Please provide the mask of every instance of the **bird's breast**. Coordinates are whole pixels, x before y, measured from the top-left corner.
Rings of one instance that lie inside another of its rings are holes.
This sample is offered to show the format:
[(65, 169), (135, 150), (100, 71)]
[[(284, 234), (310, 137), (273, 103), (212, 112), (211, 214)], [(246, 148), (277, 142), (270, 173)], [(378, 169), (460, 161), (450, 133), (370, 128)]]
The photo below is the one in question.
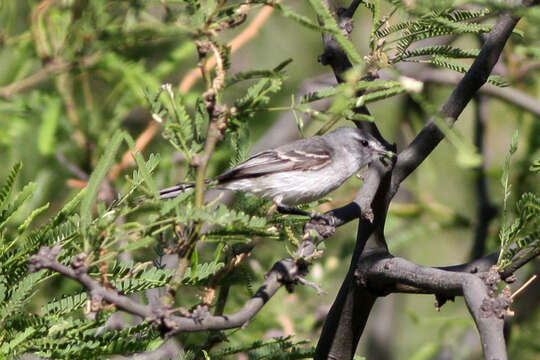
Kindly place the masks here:
[(320, 199), (338, 187), (346, 180), (356, 172), (357, 168), (346, 162), (344, 168), (340, 169), (330, 166), (318, 170), (310, 171), (292, 171), (280, 172), (253, 178), (232, 181), (223, 187), (231, 190), (249, 192), (267, 199), (272, 200), (280, 199), (283, 204), (290, 205), (294, 205), (311, 202)]

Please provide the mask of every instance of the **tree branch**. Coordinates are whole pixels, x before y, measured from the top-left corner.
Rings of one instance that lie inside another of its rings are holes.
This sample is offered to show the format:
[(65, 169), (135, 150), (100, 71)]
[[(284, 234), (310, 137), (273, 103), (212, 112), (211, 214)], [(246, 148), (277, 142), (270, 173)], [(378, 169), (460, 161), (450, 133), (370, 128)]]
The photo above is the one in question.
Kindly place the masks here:
[(78, 282), (85, 287), (88, 292), (90, 301), (99, 304), (104, 302), (115, 305), (118, 309), (140, 317), (157, 326), (168, 336), (183, 332), (194, 332), (212, 330), (223, 330), (242, 327), (257, 314), (269, 299), (283, 286), (290, 290), (307, 272), (308, 262), (316, 253), (316, 245), (324, 239), (320, 238), (310, 239), (304, 241), (295, 253), (295, 258), (287, 258), (275, 263), (271, 270), (267, 273), (265, 282), (261, 285), (253, 297), (237, 312), (227, 315), (212, 315), (206, 306), (199, 306), (191, 313), (185, 316), (174, 315), (174, 309), (169, 309), (159, 303), (149, 305), (141, 304), (113, 289), (105, 287), (87, 273), (86, 254), (80, 254), (73, 258), (69, 266), (64, 265), (56, 260), (62, 247), (58, 244), (51, 248), (43, 246), (30, 260), (30, 271), (34, 272), (43, 269), (48, 269), (54, 271)]
[(526, 264), (540, 255), (540, 248), (537, 243), (536, 246), (532, 249), (522, 251), (515, 256), (511, 264), (502, 270), (500, 274), (502, 279), (506, 279), (512, 275), (520, 268)]
[[(355, 202), (333, 212), (337, 215), (342, 215), (343, 220), (349, 220), (362, 211), (362, 204), (370, 199), (373, 210), (373, 224), (361, 218), (358, 229), (357, 242), (348, 274), (332, 307), (324, 326), (316, 351), (315, 359), (343, 359), (352, 358), (368, 317), (371, 307), (379, 293), (373, 290), (363, 278), (356, 284), (352, 283), (352, 273), (359, 275), (354, 269), (368, 266), (370, 256), (389, 257), (383, 230), (388, 206), (403, 180), (425, 159), (444, 137), (442, 131), (437, 127), (432, 119), (405, 150), (399, 156), (393, 172), (384, 176), (368, 175), (380, 179), (366, 189), (362, 188)], [(452, 125), (479, 88), (486, 82), (506, 42), (519, 18), (511, 13), (504, 13), (500, 17), (487, 38), (479, 55), (467, 73), (442, 107), (439, 115), (449, 119), (448, 124)], [(465, 296), (469, 309), (477, 324), (483, 344), (486, 358), (506, 358), (506, 351), (502, 331), (502, 320), (486, 320), (480, 316), (481, 306), (487, 292), (476, 275), (461, 276), (441, 279), (429, 277), (415, 277), (415, 271), (410, 271), (410, 279), (401, 279), (400, 286), (408, 289), (417, 288), (423, 291), (433, 291), (445, 282), (457, 293), (457, 288)], [(332, 56), (323, 57), (321, 62), (331, 65), (338, 80), (348, 60), (341, 49), (336, 49), (330, 37), (323, 35), (325, 54), (329, 52)], [(417, 268), (413, 270), (424, 270), (440, 277), (447, 273), (442, 270), (430, 268)], [(363, 294), (362, 299), (370, 299), (369, 304), (353, 301), (355, 294)], [(380, 273), (384, 275), (387, 270), (383, 267)], [(411, 263), (403, 263), (404, 268)], [(373, 192), (366, 193), (370, 187)], [(342, 59), (335, 59), (336, 54)], [(362, 201), (362, 195), (367, 199)]]
[[(257, 14), (253, 21), (239, 34), (231, 41), (227, 45), (230, 49), (232, 55), (239, 49), (243, 47), (246, 43), (255, 38), (261, 28), (273, 12), (273, 7), (269, 6), (264, 6)], [(158, 122), (151, 122), (136, 140), (135, 151), (140, 152), (147, 146), (156, 134), (159, 127)], [(199, 67), (195, 67), (188, 72), (183, 78), (178, 86), (179, 94), (185, 94), (194, 86), (196, 82), (202, 75)], [(134, 163), (133, 157), (130, 149), (124, 153), (120, 162), (113, 166), (108, 175), (109, 179), (113, 180), (117, 178), (120, 173)], [(215, 67), (216, 63), (215, 57), (211, 57), (206, 64), (208, 72)]]
[(475, 259), (481, 257), (485, 251), (489, 223), (497, 215), (497, 209), (491, 203), (489, 196), (487, 180), (485, 172), (484, 130), (487, 122), (487, 98), (484, 96), (476, 96), (476, 102), (475, 125), (475, 145), (478, 151), (482, 156), (482, 163), (475, 169), (476, 175), (477, 210), (474, 240), (470, 258)]
[[(518, 106), (530, 112), (535, 115), (540, 116), (540, 102), (535, 98), (517, 89), (510, 87), (500, 87), (487, 83), (478, 90), (478, 93), (491, 96), (510, 104)], [(419, 69), (410, 70), (408, 66), (399, 67), (400, 73), (423, 82), (430, 82), (439, 84), (456, 85), (463, 79), (463, 75), (459, 73), (446, 70), (440, 70), (431, 68), (427, 66), (423, 66)]]
[[(501, 53), (504, 46), (520, 18), (510, 13), (503, 13), (498, 19), (485, 41), (479, 54), (467, 72), (441, 108), (438, 115), (447, 119), (449, 125), (452, 125), (478, 90), (487, 80)], [(431, 119), (408, 147), (399, 154), (397, 163), (393, 173), (391, 191), (389, 197), (393, 197), (402, 181), (423, 162), (444, 137), (443, 132), (438, 128), (433, 119)]]
[(65, 59), (60, 58), (56, 58), (50, 61), (42, 68), (31, 75), (23, 79), (21, 79), (10, 84), (0, 87), (0, 97), (8, 100), (15, 94), (34, 88), (54, 75), (69, 72), (74, 66), (78, 66), (84, 68), (90, 67), (97, 63), (101, 58), (102, 54), (99, 52), (94, 54), (83, 57), (76, 63), (66, 61)]
[[(391, 167), (386, 167), (382, 164), (375, 163), (370, 166), (368, 179), (362, 187), (353, 203), (341, 209), (337, 209), (336, 213), (342, 212), (349, 216), (356, 212), (356, 216), (360, 217), (357, 233), (356, 245), (347, 275), (331, 308), (324, 325), (316, 350), (314, 359), (349, 359), (353, 357), (359, 340), (367, 322), (370, 311), (378, 295), (354, 281), (354, 273), (359, 263), (363, 261), (363, 257), (369, 254), (387, 254), (388, 250), (384, 236), (384, 225), (387, 209), (387, 204), (384, 200), (385, 195), (388, 191), (391, 177)], [(368, 208), (373, 216), (372, 220), (365, 216), (361, 217), (359, 211), (363, 214), (370, 213), (361, 207), (371, 199), (372, 200)]]
[(436, 294), (438, 298), (442, 295), (446, 297), (464, 296), (468, 309), (474, 319), (480, 335), (485, 359), (496, 359), (503, 360), (507, 358), (505, 341), (503, 336), (504, 314), (511, 302), (508, 294), (504, 292), (496, 297), (491, 294), (490, 283), (486, 280), (482, 280), (480, 275), (484, 275), (483, 279), (489, 279), (490, 273), (474, 274), (447, 271), (435, 268), (420, 266), (401, 258), (392, 257), (387, 254), (376, 254), (371, 256), (364, 257), (355, 273), (356, 278), (365, 287), (374, 289), (373, 291), (383, 293), (394, 292), (402, 284), (419, 288), (428, 293)]

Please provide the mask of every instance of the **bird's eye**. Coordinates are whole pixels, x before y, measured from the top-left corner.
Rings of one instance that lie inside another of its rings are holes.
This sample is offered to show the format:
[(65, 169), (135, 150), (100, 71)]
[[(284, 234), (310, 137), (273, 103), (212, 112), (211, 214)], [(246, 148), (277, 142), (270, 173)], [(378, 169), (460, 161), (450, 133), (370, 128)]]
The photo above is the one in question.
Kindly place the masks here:
[(368, 145), (368, 141), (366, 140), (361, 140), (360, 142), (362, 146), (367, 147)]

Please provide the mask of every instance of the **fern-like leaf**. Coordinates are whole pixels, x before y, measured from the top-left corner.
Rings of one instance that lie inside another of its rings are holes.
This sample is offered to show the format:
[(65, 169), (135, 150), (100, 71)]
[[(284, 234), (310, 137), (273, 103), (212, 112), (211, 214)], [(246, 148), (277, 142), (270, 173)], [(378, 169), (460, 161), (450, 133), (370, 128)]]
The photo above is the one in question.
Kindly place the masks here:
[(414, 50), (406, 51), (402, 56), (403, 59), (422, 56), (435, 56), (439, 55), (451, 58), (474, 58), (479, 54), (480, 50), (478, 49), (463, 49), (457, 48), (447, 45), (435, 45), (415, 49)]
[(22, 163), (19, 162), (14, 165), (10, 171), (5, 181), (5, 184), (0, 187), (0, 210), (4, 208), (5, 206), (5, 202), (12, 190), (17, 176), (22, 167)]

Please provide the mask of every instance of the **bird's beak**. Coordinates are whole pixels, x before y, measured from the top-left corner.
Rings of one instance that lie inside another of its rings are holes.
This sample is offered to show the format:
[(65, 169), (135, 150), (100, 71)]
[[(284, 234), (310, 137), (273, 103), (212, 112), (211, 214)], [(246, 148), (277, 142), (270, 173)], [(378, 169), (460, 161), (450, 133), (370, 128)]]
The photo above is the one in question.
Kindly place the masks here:
[(378, 155), (384, 158), (391, 159), (397, 157), (397, 154), (382, 147), (378, 147), (374, 149), (373, 149), (377, 155)]
[(391, 151), (385, 151), (381, 152), (381, 155), (386, 158), (391, 159), (395, 159), (393, 158), (397, 157), (397, 154)]
[(379, 160), (386, 166), (388, 165), (388, 162), (393, 162), (393, 160), (396, 156), (397, 158), (397, 154), (391, 151), (389, 151), (385, 149), (381, 149), (376, 152), (379, 156)]

